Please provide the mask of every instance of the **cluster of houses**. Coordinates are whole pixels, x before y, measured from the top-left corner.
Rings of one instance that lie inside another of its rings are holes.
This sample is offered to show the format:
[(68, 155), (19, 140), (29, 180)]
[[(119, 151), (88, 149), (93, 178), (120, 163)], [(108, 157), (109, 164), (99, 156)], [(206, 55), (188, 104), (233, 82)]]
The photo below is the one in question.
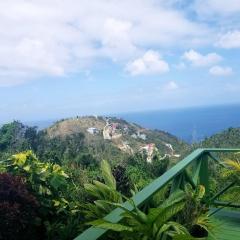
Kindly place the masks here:
[[(88, 128), (87, 131), (89, 134), (96, 135), (100, 134), (102, 130), (103, 137), (104, 139), (109, 140), (114, 140), (120, 139), (121, 141), (122, 134), (126, 134), (129, 133), (129, 129), (127, 125), (124, 125), (122, 129), (121, 126), (117, 123), (110, 123), (108, 119), (106, 120), (106, 124), (103, 129), (103, 130), (93, 127)], [(158, 149), (154, 143), (149, 143), (139, 149), (138, 151), (146, 154), (147, 158), (147, 162), (151, 163), (155, 151), (158, 151)], [(123, 151), (126, 152), (133, 154), (134, 153), (133, 149), (129, 146), (128, 142), (120, 141), (118, 140), (117, 143), (118, 148)], [(162, 157), (164, 158), (168, 156), (180, 157), (180, 155), (176, 154), (174, 154), (174, 150), (171, 144), (167, 143), (163, 143), (169, 150), (169, 154), (166, 154)], [(140, 131), (137, 132), (132, 134), (131, 137), (135, 139), (141, 139), (145, 141), (147, 138), (146, 134)]]

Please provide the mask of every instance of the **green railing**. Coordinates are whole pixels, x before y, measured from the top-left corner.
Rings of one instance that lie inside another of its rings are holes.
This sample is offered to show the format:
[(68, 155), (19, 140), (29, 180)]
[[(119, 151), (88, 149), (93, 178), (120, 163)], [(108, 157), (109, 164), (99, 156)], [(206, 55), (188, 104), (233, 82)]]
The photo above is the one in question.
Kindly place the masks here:
[[(216, 155), (218, 153), (223, 153), (240, 152), (240, 149), (227, 149), (207, 148), (205, 149), (198, 149), (196, 150), (179, 162), (165, 173), (143, 189), (135, 195), (132, 198), (136, 206), (140, 206), (144, 204), (157, 192), (165, 186), (172, 181), (171, 188), (171, 192), (172, 192), (178, 189), (183, 189), (184, 185), (188, 182), (194, 187), (198, 184), (204, 185), (206, 190), (206, 197), (213, 206), (220, 207), (218, 206), (227, 207), (240, 207), (240, 205), (235, 204), (230, 202), (222, 202), (217, 200), (220, 196), (235, 184), (235, 182), (230, 183), (213, 196), (210, 196), (209, 181), (209, 160), (212, 160), (224, 167), (221, 162)], [(105, 234), (108, 230), (95, 227), (90, 227), (77, 237), (76, 236), (75, 240), (94, 240), (98, 239)], [(115, 223), (119, 222), (122, 218), (121, 214), (123, 213), (123, 209), (117, 208), (111, 212), (103, 218), (109, 221)], [(128, 202), (126, 202), (122, 205), (129, 210), (133, 210), (133, 206)], [(190, 167), (192, 169), (186, 169)]]

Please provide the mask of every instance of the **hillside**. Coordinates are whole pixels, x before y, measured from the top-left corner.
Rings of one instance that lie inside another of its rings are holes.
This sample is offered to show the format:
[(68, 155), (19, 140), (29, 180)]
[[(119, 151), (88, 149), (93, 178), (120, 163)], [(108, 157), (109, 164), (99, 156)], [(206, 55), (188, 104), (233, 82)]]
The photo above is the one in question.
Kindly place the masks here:
[(11, 123), (3, 125), (0, 129), (0, 155), (12, 154), (21, 151), (31, 149), (44, 160), (56, 162), (60, 163), (64, 161), (70, 161), (72, 160), (81, 162), (86, 161), (89, 163), (96, 161), (100, 161), (104, 159), (117, 163), (139, 153), (143, 153), (147, 161), (151, 161), (156, 152), (160, 159), (167, 157), (177, 162), (189, 149), (189, 145), (181, 141), (171, 134), (158, 130), (150, 130), (133, 123), (130, 123), (122, 119), (107, 117), (100, 117), (88, 116), (86, 117), (80, 117), (65, 119), (58, 121), (48, 128), (38, 131), (33, 127), (29, 127), (19, 122), (15, 121)]
[(216, 134), (212, 135), (211, 137), (207, 138), (200, 143), (200, 146), (203, 147), (207, 147), (212, 148), (210, 147), (223, 148), (240, 148), (240, 128), (228, 128), (228, 129)]
[(44, 130), (45, 136), (50, 139), (59, 138), (64, 139), (74, 134), (84, 134), (84, 141), (83, 145), (89, 149), (99, 157), (106, 157), (106, 152), (102, 151), (104, 147), (108, 146), (108, 152), (113, 151), (107, 156), (114, 158), (119, 157), (115, 154), (126, 155), (124, 154), (131, 155), (140, 151), (145, 150), (150, 158), (151, 152), (155, 149), (157, 149), (162, 157), (167, 156), (174, 158), (180, 158), (183, 153), (188, 149), (188, 145), (170, 134), (159, 130), (151, 130), (143, 128), (136, 124), (130, 123), (122, 119), (107, 117), (97, 117), (90, 116), (86, 117), (80, 117), (59, 121), (50, 127)]

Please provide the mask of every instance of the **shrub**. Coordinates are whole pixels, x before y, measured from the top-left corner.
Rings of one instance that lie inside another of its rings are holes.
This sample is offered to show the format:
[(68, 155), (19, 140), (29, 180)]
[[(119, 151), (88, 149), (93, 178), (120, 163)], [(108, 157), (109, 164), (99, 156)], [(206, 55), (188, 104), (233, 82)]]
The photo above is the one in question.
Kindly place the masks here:
[(38, 203), (33, 195), (31, 195), (27, 189), (26, 185), (21, 177), (15, 176), (8, 173), (2, 173), (0, 176), (0, 217), (1, 221), (0, 228), (0, 239), (8, 240), (33, 239), (37, 239), (36, 234), (36, 219), (37, 215)]
[(124, 166), (118, 165), (114, 167), (112, 173), (114, 177), (116, 180), (117, 191), (118, 191), (126, 196), (130, 197), (131, 194), (130, 191), (132, 187), (131, 184), (131, 182), (126, 172), (126, 168)]
[(65, 206), (65, 199), (63, 199), (62, 191), (67, 187), (67, 179), (68, 177), (59, 165), (51, 163), (39, 161), (35, 155), (30, 151), (26, 151), (13, 155), (9, 160), (5, 162), (6, 170), (14, 175), (21, 176), (25, 179), (28, 186), (31, 191), (37, 198), (40, 204), (42, 213), (48, 215), (52, 212), (58, 211), (61, 206), (61, 203)]
[(43, 227), (45, 227), (45, 238), (53, 233), (51, 231), (55, 229), (56, 221), (61, 222), (61, 228), (68, 225), (69, 219), (79, 219), (80, 215), (79, 208), (79, 203), (72, 195), (76, 188), (74, 184), (69, 180), (62, 167), (56, 164), (41, 161), (30, 151), (26, 151), (14, 155), (9, 159), (3, 163), (6, 171), (16, 176), (21, 176), (25, 180), (29, 190), (36, 198), (39, 203), (38, 211), (39, 215), (39, 224)]

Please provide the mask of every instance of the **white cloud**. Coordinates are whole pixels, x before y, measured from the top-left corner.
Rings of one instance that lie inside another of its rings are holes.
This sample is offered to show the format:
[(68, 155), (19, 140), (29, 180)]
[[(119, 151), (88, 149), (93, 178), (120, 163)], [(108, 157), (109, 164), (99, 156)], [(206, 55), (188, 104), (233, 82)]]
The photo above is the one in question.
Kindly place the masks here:
[(136, 46), (133, 43), (131, 39), (130, 33), (132, 28), (132, 23), (128, 21), (116, 20), (118, 19), (110, 18), (106, 19), (106, 20), (104, 24), (103, 31), (104, 33), (102, 37), (102, 43), (104, 48), (104, 52), (111, 58), (116, 61), (116, 60), (124, 58), (127, 58), (133, 55), (137, 50)]
[(172, 91), (178, 89), (179, 88), (178, 84), (174, 81), (172, 81), (168, 82), (164, 87), (164, 90), (168, 91)]
[(236, 14), (240, 12), (240, 5), (239, 0), (197, 0), (195, 6), (196, 9), (202, 16), (203, 14), (208, 15), (225, 15)]
[[(49, 1), (45, 0), (39, 1), (11, 0), (13, 1), (0, 1), (0, 73), (0, 85), (9, 85), (14, 84), (20, 72), (18, 84), (40, 76), (59, 76), (66, 75), (72, 72), (83, 71), (90, 66), (96, 61), (104, 59), (109, 59), (115, 61), (121, 61), (121, 64), (137, 56), (142, 52), (152, 47), (181, 46), (185, 44), (193, 46), (207, 42), (205, 36), (209, 36), (208, 43), (211, 38), (211, 33), (206, 25), (194, 22), (188, 19), (184, 13), (170, 6), (166, 6), (163, 2), (135, 0), (130, 1), (124, 0), (116, 2), (115, 0), (93, 0), (89, 1), (83, 0), (61, 0)], [(8, 77), (1, 77), (7, 73)]]
[(200, 53), (195, 51), (191, 49), (183, 54), (183, 59), (187, 60), (187, 61), (191, 62), (191, 64), (198, 67), (209, 66), (213, 65), (221, 61), (222, 59), (223, 58), (219, 55), (215, 53), (209, 53), (205, 55), (200, 54)]
[(149, 50), (143, 56), (132, 61), (127, 64), (126, 69), (130, 74), (134, 76), (135, 75), (155, 74), (159, 74), (164, 73), (169, 71), (169, 67), (168, 63), (161, 59), (160, 54), (159, 56), (158, 52)]
[(228, 76), (233, 74), (233, 71), (231, 67), (230, 67), (214, 66), (209, 69), (209, 73), (212, 75), (219, 76)]
[(236, 31), (230, 31), (220, 37), (216, 44), (216, 46), (217, 46), (228, 49), (233, 48), (240, 48), (240, 31), (238, 30), (234, 30)]

